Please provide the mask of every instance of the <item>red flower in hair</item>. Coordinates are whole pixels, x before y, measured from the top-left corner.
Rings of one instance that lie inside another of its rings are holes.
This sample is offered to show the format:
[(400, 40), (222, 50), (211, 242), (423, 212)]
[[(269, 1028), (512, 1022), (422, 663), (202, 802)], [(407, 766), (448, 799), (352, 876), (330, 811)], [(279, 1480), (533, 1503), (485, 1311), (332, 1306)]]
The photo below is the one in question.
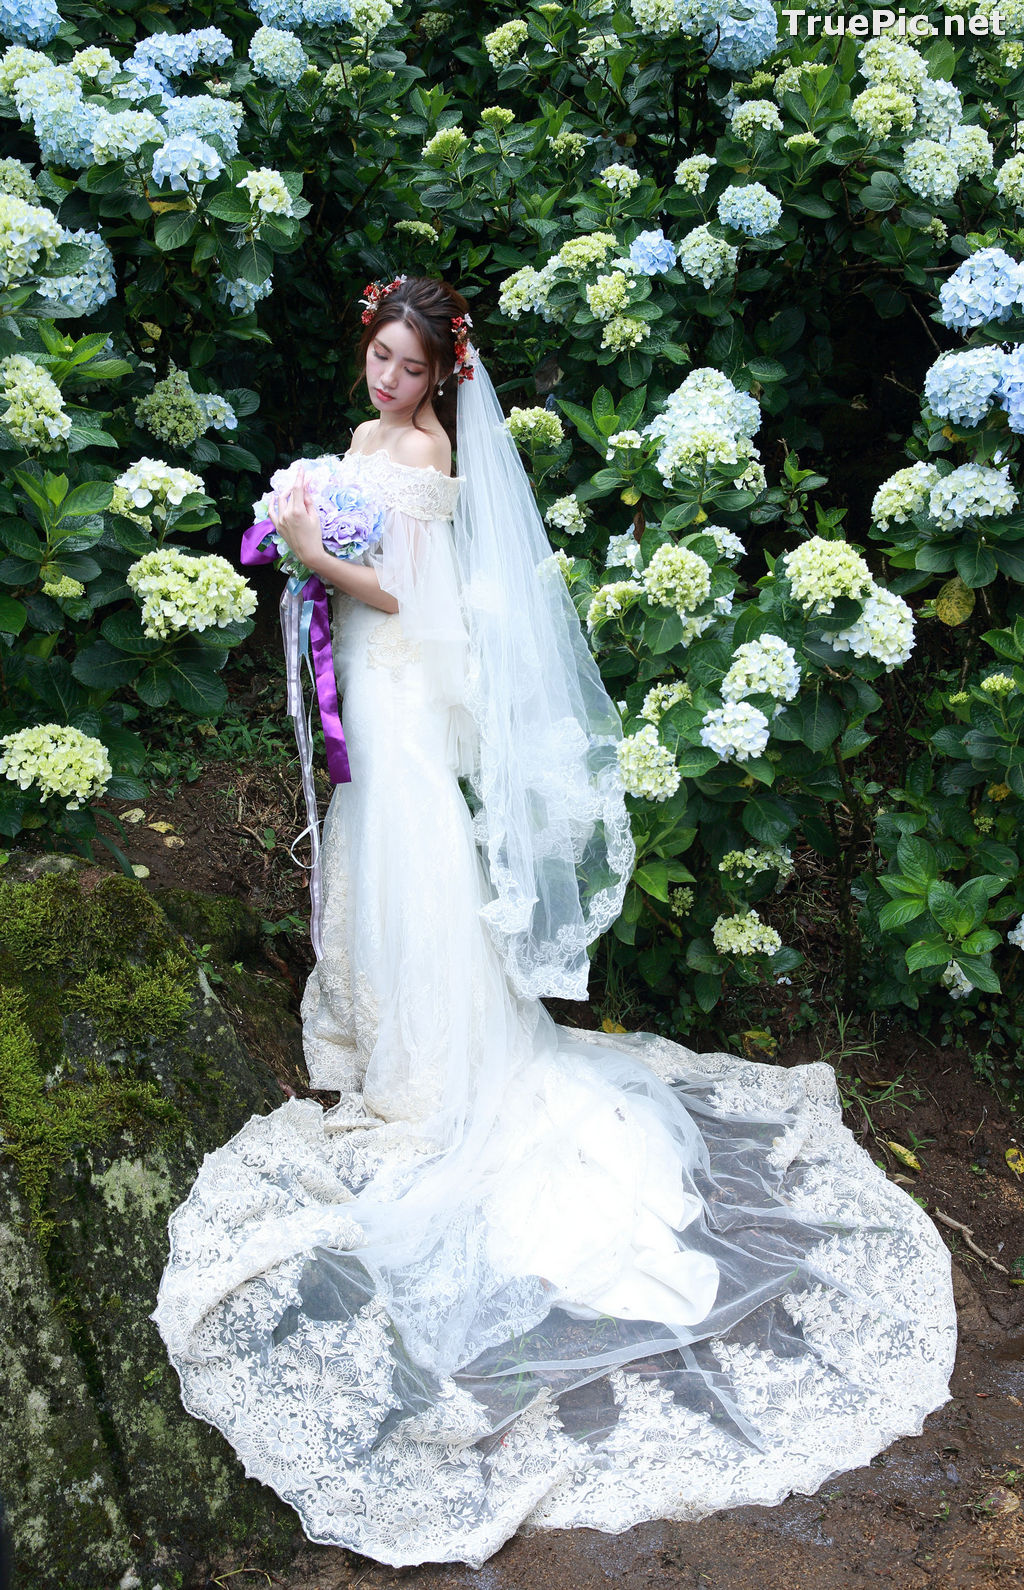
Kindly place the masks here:
[(381, 301), (407, 279), (405, 275), (401, 275), (388, 284), (373, 282), (369, 283), (364, 289), (365, 297), (359, 301), (365, 306), (361, 317), (363, 325), (369, 325), (374, 319)]

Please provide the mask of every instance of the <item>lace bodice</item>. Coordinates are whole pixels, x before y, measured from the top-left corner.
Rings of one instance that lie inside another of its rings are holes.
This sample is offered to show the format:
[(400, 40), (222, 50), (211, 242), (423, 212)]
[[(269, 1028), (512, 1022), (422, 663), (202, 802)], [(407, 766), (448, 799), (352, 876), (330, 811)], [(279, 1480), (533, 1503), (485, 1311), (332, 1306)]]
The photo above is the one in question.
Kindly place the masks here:
[(447, 477), (432, 467), (409, 466), (398, 463), (383, 448), (371, 452), (349, 451), (342, 459), (342, 466), (372, 489), (374, 497), (386, 506), (422, 520), (449, 520), (453, 518), (461, 482), (460, 477)]

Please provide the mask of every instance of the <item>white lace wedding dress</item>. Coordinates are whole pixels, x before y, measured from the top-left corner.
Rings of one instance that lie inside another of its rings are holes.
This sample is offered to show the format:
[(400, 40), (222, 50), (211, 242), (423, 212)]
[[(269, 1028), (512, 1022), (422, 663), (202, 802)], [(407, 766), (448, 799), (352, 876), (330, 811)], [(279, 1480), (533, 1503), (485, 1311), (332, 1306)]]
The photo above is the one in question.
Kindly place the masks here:
[(419, 592), (419, 604), (392, 616), (347, 597), (335, 598), (335, 648), (353, 780), (335, 792), (324, 833), (324, 952), (307, 986), (303, 1009), (311, 1084), (341, 1094), (333, 1108), (293, 1098), (205, 1157), (192, 1191), (170, 1219), (170, 1254), (154, 1316), (180, 1377), (184, 1406), (227, 1436), (246, 1468), (296, 1508), (310, 1539), (346, 1546), (395, 1566), (453, 1559), (478, 1566), (518, 1528), (589, 1526), (614, 1533), (649, 1518), (693, 1519), (725, 1506), (775, 1502), (867, 1460), (945, 1401), (955, 1342), (948, 1253), (922, 1208), (887, 1179), (841, 1124), (834, 1074), (823, 1063), (783, 1070), (719, 1054), (699, 1056), (653, 1034), (609, 1035), (557, 1026), (541, 1004), (514, 994), (482, 911), (491, 889), (458, 774), (472, 759), (451, 519), (459, 483), (376, 454), (348, 454), (346, 470), (389, 509), (384, 544), (372, 559), (385, 590)]

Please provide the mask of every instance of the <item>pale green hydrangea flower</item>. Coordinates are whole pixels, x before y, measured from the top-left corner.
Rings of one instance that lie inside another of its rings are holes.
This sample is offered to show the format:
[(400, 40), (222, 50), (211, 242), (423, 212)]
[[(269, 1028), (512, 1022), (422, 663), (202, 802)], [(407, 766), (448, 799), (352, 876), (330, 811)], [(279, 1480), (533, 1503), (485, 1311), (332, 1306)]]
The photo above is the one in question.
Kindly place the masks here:
[(454, 161), (462, 154), (468, 143), (468, 136), (460, 126), (455, 125), (440, 130), (433, 135), (424, 146), (422, 152), (423, 158), (432, 164), (440, 164), (446, 161)]
[(527, 23), (520, 19), (515, 19), (500, 26), (483, 37), (483, 44), (493, 67), (498, 71), (516, 59), (528, 36), (529, 29)]
[(1005, 673), (1000, 672), (988, 676), (980, 682), (980, 689), (991, 695), (998, 697), (1007, 696), (1016, 690), (1016, 685), (1013, 677)]
[(674, 608), (680, 614), (691, 613), (708, 599), (710, 593), (711, 571), (705, 560), (688, 548), (666, 543), (656, 550), (642, 575), (644, 588), (651, 601)]
[(159, 440), (175, 447), (188, 448), (209, 428), (206, 416), (185, 372), (174, 370), (169, 376), (155, 385), (151, 393), (136, 402), (134, 408), (136, 422)]
[(236, 187), (246, 192), (252, 205), (263, 213), (290, 217), (294, 214), (292, 197), (280, 172), (273, 168), (263, 167), (251, 171), (237, 183)]
[(235, 571), (227, 560), (215, 554), (197, 556), (172, 547), (165, 547), (146, 554), (129, 568), (126, 578), (129, 586), (140, 600), (144, 633), (151, 638), (167, 639), (182, 631), (199, 632), (249, 618), (256, 609), (256, 595), (244, 577)]
[(659, 724), (665, 712), (681, 701), (691, 704), (693, 699), (691, 687), (684, 681), (656, 684), (646, 693), (639, 715), (654, 725)]
[(564, 428), (558, 415), (551, 410), (537, 406), (529, 407), (514, 406), (511, 410), (507, 421), (508, 429), (516, 443), (523, 448), (556, 448), (564, 439)]
[(598, 180), (612, 192), (624, 197), (629, 195), (640, 185), (641, 177), (637, 171), (620, 163), (612, 163), (599, 172)]
[(873, 587), (874, 582), (863, 556), (846, 542), (814, 536), (784, 556), (782, 561), (795, 598), (807, 614), (827, 614), (832, 612), (836, 599), (842, 597), (858, 598), (866, 595)]
[(555, 500), (545, 512), (545, 520), (550, 526), (568, 534), (581, 533), (586, 527), (586, 522), (589, 512), (585, 505), (581, 505), (574, 494), (569, 494)]
[(611, 582), (599, 587), (593, 595), (587, 614), (587, 626), (592, 631), (597, 629), (601, 624), (625, 611), (642, 593), (642, 588), (638, 582), (633, 580)]
[(698, 154), (683, 160), (677, 166), (674, 179), (676, 184), (680, 186), (686, 191), (695, 195), (703, 193), (706, 189), (709, 173), (717, 162), (714, 158), (704, 154)]
[(745, 956), (755, 954), (774, 955), (782, 946), (781, 937), (775, 929), (761, 921), (758, 911), (751, 909), (744, 913), (719, 917), (712, 926), (712, 940), (718, 953)]
[(873, 500), (871, 512), (872, 519), (884, 530), (891, 522), (906, 524), (913, 515), (925, 510), (931, 490), (942, 477), (935, 464), (920, 462), (896, 472), (879, 486)]
[(659, 743), (656, 726), (647, 724), (636, 733), (621, 740), (617, 748), (618, 764), (626, 792), (633, 796), (659, 802), (670, 798), (679, 787), (681, 775), (670, 750)]
[(47, 371), (25, 355), (13, 354), (0, 361), (0, 393), (7, 406), (0, 419), (15, 441), (28, 451), (51, 450), (66, 441), (71, 432), (71, 417), (66, 413), (60, 388)]
[(107, 751), (101, 741), (71, 726), (49, 723), (6, 734), (0, 741), (0, 771), (23, 790), (35, 785), (44, 800), (53, 797), (63, 800), (69, 810), (75, 810), (103, 793), (112, 775), (112, 769)]
[(164, 517), (168, 506), (179, 506), (187, 495), (204, 492), (204, 483), (201, 477), (186, 469), (171, 466), (160, 460), (143, 457), (117, 478), (116, 486), (122, 488), (133, 508), (148, 509), (159, 517)]
[(650, 327), (648, 323), (633, 317), (615, 314), (607, 322), (604, 327), (600, 346), (618, 351), (627, 351), (638, 346), (650, 336)]

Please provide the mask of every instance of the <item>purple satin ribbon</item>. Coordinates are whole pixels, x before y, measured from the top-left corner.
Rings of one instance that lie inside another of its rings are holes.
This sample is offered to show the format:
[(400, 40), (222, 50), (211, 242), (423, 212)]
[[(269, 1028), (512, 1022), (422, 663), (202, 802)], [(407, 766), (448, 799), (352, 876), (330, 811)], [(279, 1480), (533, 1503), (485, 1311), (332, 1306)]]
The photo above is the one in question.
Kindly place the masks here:
[[(295, 730), (311, 845), (310, 884), (311, 908), (311, 939), (318, 960), (322, 954), (322, 898), (319, 815), (313, 778), (310, 727), (303, 698), (301, 666), (305, 651), (303, 613), (308, 603), (310, 663), (325, 740), (327, 768), (332, 785), (351, 781), (350, 763), (340, 717), (331, 641), (327, 590), (318, 576), (312, 576), (300, 590), (295, 579), (288, 581), (282, 594), (280, 608), (286, 669), (287, 709)], [(279, 554), (275, 547), (261, 545), (274, 529), (272, 521), (265, 518), (243, 532), (240, 557), (243, 564), (253, 566), (272, 562)]]

